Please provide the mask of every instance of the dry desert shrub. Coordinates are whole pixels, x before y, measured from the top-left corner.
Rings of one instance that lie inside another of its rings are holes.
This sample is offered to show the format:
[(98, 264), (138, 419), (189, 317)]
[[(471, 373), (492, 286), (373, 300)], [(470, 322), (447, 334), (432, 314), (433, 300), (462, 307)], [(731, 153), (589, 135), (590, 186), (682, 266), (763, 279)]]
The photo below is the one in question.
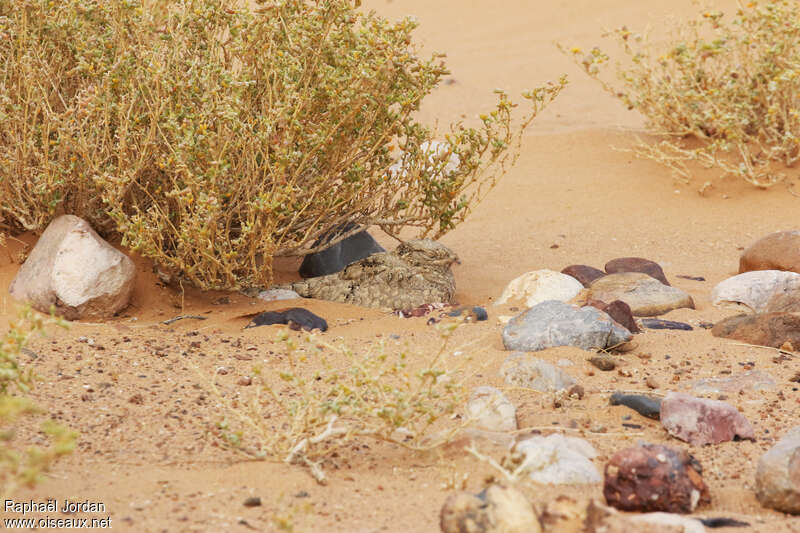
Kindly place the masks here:
[(75, 447), (76, 434), (50, 420), (43, 422), (40, 431), (51, 441), (47, 448), (33, 447), (23, 448), (15, 442), (18, 430), (32, 423), (41, 411), (32, 401), (25, 397), (35, 378), (31, 370), (22, 368), (18, 361), (18, 356), (32, 335), (43, 330), (43, 320), (28, 308), (21, 313), (20, 317), (0, 339), (0, 497), (11, 496), (20, 485), (33, 485), (47, 471), (58, 458), (71, 452)]
[(285, 348), (279, 367), (255, 367), (252, 393), (237, 398), (222, 394), (213, 381), (203, 380), (223, 409), (224, 419), (218, 423), (213, 431), (219, 442), (251, 457), (270, 459), (306, 466), (319, 482), (325, 482), (323, 463), (349, 444), (370, 439), (395, 443), (412, 450), (427, 450), (446, 444), (464, 427), (465, 422), (453, 422), (448, 419), (461, 410), (467, 395), (464, 368), (467, 357), (448, 348), (448, 341), (459, 323), (439, 327), (443, 340), (439, 350), (432, 355), (425, 356), (406, 350), (390, 349), (382, 343), (357, 352), (340, 343), (328, 343), (312, 336), (293, 338), (285, 331), (278, 336)]
[[(448, 72), (439, 54), (422, 59), (412, 46), (413, 19), (390, 22), (358, 8), (359, 0), (258, 0), (256, 10), (232, 0), (121, 0), (0, 0), (0, 147), (0, 217), (16, 228), (40, 229), (61, 211), (83, 216), (104, 234), (121, 234), (123, 244), (147, 256), (201, 288), (237, 288), (270, 285), (272, 257), (308, 253), (314, 240), (346, 222), (379, 227), (395, 237), (403, 227), (417, 227), (420, 236), (438, 237), (456, 226), (517, 158), (521, 135), (538, 111), (560, 93), (565, 79), (525, 92), (526, 110), (513, 120), (515, 104), (499, 89), (497, 107), (481, 116), (477, 128), (454, 123), (439, 144), (433, 143), (434, 131), (413, 119), (422, 101)], [(325, 243), (328, 247), (349, 235)]]
[(647, 35), (637, 34), (624, 27), (607, 33), (619, 43), (629, 61), (617, 67), (618, 84), (601, 77), (610, 55), (596, 47), (587, 53), (576, 47), (566, 51), (606, 90), (646, 117), (651, 132), (663, 138), (658, 144), (642, 144), (636, 149), (639, 154), (664, 163), (687, 181), (691, 174), (689, 162), (695, 161), (740, 177), (759, 187), (769, 187), (783, 178), (779, 166), (793, 167), (800, 154), (800, 6), (793, 0), (741, 3), (731, 19), (718, 11), (705, 11), (699, 18), (680, 25), (673, 33), (667, 46), (656, 45)]

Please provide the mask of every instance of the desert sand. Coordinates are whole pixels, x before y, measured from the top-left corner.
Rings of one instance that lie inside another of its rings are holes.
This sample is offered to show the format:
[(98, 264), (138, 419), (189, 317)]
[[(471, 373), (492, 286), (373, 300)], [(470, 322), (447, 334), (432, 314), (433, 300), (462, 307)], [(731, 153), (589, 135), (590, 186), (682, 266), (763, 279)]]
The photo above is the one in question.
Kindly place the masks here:
[[(697, 308), (674, 311), (661, 318), (697, 323), (716, 321), (728, 315), (709, 304), (712, 286), (736, 273), (742, 248), (769, 232), (800, 227), (795, 173), (770, 190), (760, 190), (735, 179), (717, 179), (714, 172), (701, 171), (688, 186), (675, 179), (666, 168), (626, 152), (644, 131), (644, 120), (604, 92), (553, 45), (555, 41), (587, 48), (602, 43), (601, 30), (626, 24), (629, 28), (662, 27), (667, 17), (688, 18), (701, 9), (688, 0), (533, 1), (365, 0), (364, 6), (392, 19), (411, 14), (421, 22), (416, 34), (424, 52), (445, 51), (452, 78), (429, 97), (421, 112), (422, 119), (441, 128), (455, 120), (471, 120), (492, 105), (496, 86), (514, 95), (526, 88), (567, 73), (571, 85), (534, 123), (525, 137), (519, 162), (465, 222), (441, 240), (462, 258), (455, 270), (458, 303), (487, 306), (490, 320), (460, 327), (455, 342), (472, 344), (477, 384), (503, 386), (497, 371), (505, 357), (497, 316), (508, 312), (491, 306), (510, 279), (531, 270), (586, 264), (601, 268), (609, 259), (638, 255), (659, 262), (672, 284), (692, 294)], [(463, 451), (463, 441), (433, 453), (415, 454), (396, 446), (365, 441), (345, 450), (326, 467), (330, 483), (319, 486), (303, 468), (267, 461), (248, 461), (214, 445), (206, 430), (219, 414), (193, 367), (231, 392), (256, 360), (270, 361), (277, 326), (243, 330), (244, 314), (285, 307), (285, 302), (266, 303), (237, 294), (182, 292), (159, 284), (148, 260), (137, 259), (138, 279), (132, 306), (118, 317), (101, 323), (76, 323), (68, 330), (54, 329), (30, 346), (38, 358), (22, 357), (42, 378), (31, 397), (80, 434), (77, 451), (61, 461), (40, 485), (17, 495), (16, 500), (64, 499), (103, 502), (116, 531), (277, 531), (281, 519), (298, 531), (353, 532), (438, 532), (438, 511), (457, 478), (477, 492), (491, 469)], [(588, 353), (572, 348), (547, 349), (540, 356), (549, 361), (571, 360), (568, 370), (585, 388), (586, 396), (557, 409), (546, 395), (508, 391), (518, 408), (520, 427), (547, 427), (589, 440), (601, 455), (594, 461), (599, 469), (614, 452), (642, 440), (685, 448), (690, 446), (669, 437), (659, 423), (606, 403), (611, 390), (647, 390), (645, 379), (654, 377), (662, 394), (695, 380), (754, 368), (772, 374), (778, 387), (766, 392), (749, 391), (728, 399), (754, 424), (757, 439), (690, 449), (703, 466), (713, 504), (696, 512), (697, 516), (730, 516), (751, 522), (751, 531), (799, 531), (800, 520), (760, 507), (753, 493), (757, 458), (798, 421), (800, 393), (790, 379), (799, 370), (796, 356), (782, 361), (774, 350), (742, 346), (697, 327), (692, 332), (648, 330), (634, 338), (635, 348), (617, 356), (625, 372), (600, 372), (587, 362)], [(441, 340), (425, 318), (403, 319), (382, 311), (309, 300), (300, 304), (326, 318), (331, 327), (322, 337), (341, 338), (356, 350), (384, 340), (429, 354)], [(0, 327), (6, 327), (17, 311), (6, 290), (20, 265), (13, 258), (23, 245), (13, 239), (0, 255)], [(519, 486), (540, 507), (562, 494), (580, 502), (602, 498), (602, 488), (544, 487), (523, 483)], [(277, 262), (277, 282), (296, 279), (299, 260)], [(168, 326), (160, 322), (181, 313), (208, 316), (208, 321), (183, 320)], [(260, 507), (245, 507), (242, 502), (253, 495), (262, 498)], [(622, 427), (623, 417), (632, 414), (640, 429)], [(729, 11), (735, 2), (716, 0), (713, 6)], [(394, 248), (395, 242), (374, 231), (382, 245)], [(486, 452), (499, 458), (503, 450), (486, 445)], [(701, 195), (697, 190), (708, 179), (714, 184)], [(677, 275), (702, 276), (706, 281), (691, 281)], [(34, 235), (21, 235), (20, 242), (34, 243)]]

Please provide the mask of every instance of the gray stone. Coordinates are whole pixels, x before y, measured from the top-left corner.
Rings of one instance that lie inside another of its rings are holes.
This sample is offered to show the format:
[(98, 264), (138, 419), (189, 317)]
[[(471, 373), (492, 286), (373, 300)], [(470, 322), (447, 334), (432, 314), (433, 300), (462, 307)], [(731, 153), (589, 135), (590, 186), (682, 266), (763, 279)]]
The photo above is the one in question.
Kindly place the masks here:
[(737, 437), (743, 439), (754, 439), (754, 432), (752, 427), (745, 417), (731, 404), (721, 401), (693, 397), (683, 393), (669, 392), (661, 403), (660, 417), (663, 427), (672, 435), (695, 446), (700, 446), (730, 441)]
[(43, 312), (49, 312), (51, 306), (55, 307), (56, 312), (69, 320), (84, 318), (106, 318), (114, 315), (129, 305), (134, 286), (136, 269), (130, 258), (110, 245), (97, 234), (86, 221), (72, 215), (64, 215), (52, 220), (19, 270), (9, 289), (12, 296), (17, 299), (30, 302), (32, 307)]
[(298, 299), (302, 297), (299, 294), (292, 290), (284, 289), (268, 289), (258, 293), (256, 297), (259, 299), (266, 301), (276, 301), (294, 299)]
[(756, 494), (759, 501), (763, 506), (793, 514), (800, 514), (800, 425), (792, 429), (779, 441), (759, 459), (756, 474)]
[(775, 380), (767, 373), (756, 370), (749, 370), (730, 377), (720, 377), (706, 378), (695, 381), (692, 385), (691, 389), (693, 394), (737, 394), (742, 391), (758, 391), (774, 389), (776, 385)]
[(694, 302), (688, 294), (677, 288), (666, 285), (646, 274), (635, 272), (624, 272), (611, 274), (597, 279), (590, 286), (588, 297), (607, 302), (621, 300), (629, 305), (634, 316), (657, 316), (679, 308), (689, 308), (694, 309)]
[(576, 381), (564, 371), (551, 364), (528, 353), (520, 352), (515, 352), (508, 357), (501, 366), (500, 373), (506, 384), (514, 386), (529, 388), (541, 392), (555, 392), (561, 390), (566, 390), (576, 385)]
[(712, 303), (719, 307), (738, 308), (745, 305), (747, 311), (759, 313), (800, 311), (800, 273), (776, 270), (760, 270), (748, 272), (734, 276), (723, 281), (714, 287), (711, 296)]
[(493, 387), (482, 386), (475, 389), (472, 393), (466, 407), (467, 416), (472, 426), (481, 430), (503, 432), (517, 430), (516, 408), (513, 403), (499, 390)]
[(507, 286), (500, 297), (494, 305), (519, 302), (529, 308), (548, 300), (568, 301), (575, 297), (583, 290), (583, 286), (578, 280), (571, 276), (550, 270), (544, 269), (525, 273), (511, 281)]
[(597, 455), (595, 450), (588, 441), (574, 437), (565, 437), (557, 432), (546, 437), (540, 436), (532, 437), (519, 442), (513, 448), (512, 455), (519, 463), (517, 470), (525, 471), (534, 482), (545, 484), (583, 484), (600, 483), (603, 479), (591, 460)]
[(580, 308), (558, 301), (546, 301), (511, 319), (504, 328), (502, 336), (506, 350), (536, 351), (558, 346), (575, 346), (585, 350), (602, 349), (629, 341), (633, 337), (630, 332), (615, 322), (605, 313), (591, 306)]

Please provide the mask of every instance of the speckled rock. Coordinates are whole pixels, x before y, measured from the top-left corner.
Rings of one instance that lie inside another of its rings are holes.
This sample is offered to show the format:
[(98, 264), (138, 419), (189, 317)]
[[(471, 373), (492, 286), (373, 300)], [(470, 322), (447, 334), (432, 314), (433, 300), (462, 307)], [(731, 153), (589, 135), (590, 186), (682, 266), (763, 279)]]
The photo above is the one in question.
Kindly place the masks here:
[(503, 330), (502, 336), (504, 345), (507, 350), (536, 351), (557, 346), (574, 346), (587, 350), (615, 346), (630, 340), (632, 336), (630, 332), (615, 322), (606, 314), (591, 306), (580, 308), (559, 301), (546, 301), (511, 319)]
[(661, 511), (672, 513), (691, 513), (699, 506), (710, 503), (710, 495), (707, 487), (702, 479), (702, 468), (695, 458), (685, 451), (663, 446), (663, 445), (643, 444), (621, 450), (611, 457), (605, 468), (605, 475), (603, 492), (608, 504), (621, 510), (641, 512)]
[(747, 419), (733, 406), (727, 402), (694, 397), (683, 393), (675, 392), (669, 392), (661, 403), (660, 417), (663, 426), (672, 435), (695, 446), (725, 442), (735, 438), (746, 439), (754, 439), (754, 431)]
[(711, 298), (713, 304), (718, 307), (739, 308), (744, 305), (744, 310), (759, 313), (800, 311), (800, 273), (775, 270), (761, 270), (740, 274), (727, 279), (716, 285), (712, 291)]
[(759, 459), (756, 475), (756, 494), (759, 501), (763, 506), (793, 514), (800, 514), (800, 425), (792, 429)]
[(620, 299), (629, 305), (634, 316), (657, 316), (679, 308), (689, 308), (694, 309), (694, 302), (688, 294), (677, 288), (668, 286), (646, 274), (635, 272), (626, 272), (607, 275), (594, 281), (590, 287), (588, 297), (608, 302)]
[(624, 257), (611, 260), (604, 267), (607, 274), (626, 272), (637, 272), (646, 274), (656, 279), (665, 285), (670, 285), (660, 265), (653, 261), (644, 258), (634, 257)]
[(740, 257), (739, 272), (744, 272), (760, 270), (779, 270), (792, 271), (800, 273), (800, 231), (783, 231), (770, 234), (758, 240), (747, 248)]
[(545, 269), (528, 272), (516, 278), (509, 283), (494, 305), (500, 305), (508, 303), (521, 303), (529, 308), (548, 300), (568, 301), (580, 293), (583, 288), (582, 284), (571, 276), (550, 270)]

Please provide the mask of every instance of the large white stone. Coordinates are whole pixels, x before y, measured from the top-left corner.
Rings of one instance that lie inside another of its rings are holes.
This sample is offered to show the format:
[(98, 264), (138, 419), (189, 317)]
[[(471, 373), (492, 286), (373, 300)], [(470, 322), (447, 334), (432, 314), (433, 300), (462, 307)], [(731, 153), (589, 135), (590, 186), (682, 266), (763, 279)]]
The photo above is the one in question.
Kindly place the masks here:
[(467, 415), (475, 427), (481, 430), (503, 432), (517, 430), (516, 408), (513, 403), (499, 390), (493, 387), (481, 386), (474, 390), (466, 407)]
[(548, 300), (555, 300), (565, 302), (577, 296), (584, 287), (578, 280), (571, 276), (547, 269), (543, 269), (525, 273), (511, 281), (504, 290), (500, 298), (494, 304), (499, 305), (521, 301), (529, 308)]
[(711, 298), (713, 305), (721, 307), (733, 307), (744, 305), (750, 311), (758, 313), (779, 312), (791, 312), (800, 311), (800, 274), (794, 272), (774, 270), (761, 270), (746, 272), (729, 278), (716, 285), (712, 291)]
[(555, 433), (546, 437), (538, 436), (529, 438), (517, 443), (514, 450), (524, 456), (520, 468), (528, 473), (533, 481), (544, 484), (585, 484), (600, 483), (603, 479), (591, 461), (597, 454), (592, 445), (586, 440), (574, 437), (565, 437), (560, 434)]
[(64, 215), (54, 219), (44, 232), (13, 280), (9, 291), (14, 298), (29, 302), (33, 308), (47, 313), (53, 305), (57, 313), (70, 320), (90, 317), (95, 318), (111, 317), (129, 304), (135, 280), (135, 267), (132, 261), (101, 238), (86, 221), (72, 215)]

